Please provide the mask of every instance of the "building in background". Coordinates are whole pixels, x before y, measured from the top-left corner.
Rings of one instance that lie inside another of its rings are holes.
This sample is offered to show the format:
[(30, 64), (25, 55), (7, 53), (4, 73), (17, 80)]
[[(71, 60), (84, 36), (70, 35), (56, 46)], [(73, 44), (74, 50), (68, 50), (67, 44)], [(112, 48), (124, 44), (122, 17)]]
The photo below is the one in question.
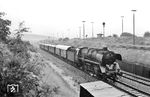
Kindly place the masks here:
[(103, 37), (103, 34), (99, 33), (98, 35), (97, 33), (97, 38)]

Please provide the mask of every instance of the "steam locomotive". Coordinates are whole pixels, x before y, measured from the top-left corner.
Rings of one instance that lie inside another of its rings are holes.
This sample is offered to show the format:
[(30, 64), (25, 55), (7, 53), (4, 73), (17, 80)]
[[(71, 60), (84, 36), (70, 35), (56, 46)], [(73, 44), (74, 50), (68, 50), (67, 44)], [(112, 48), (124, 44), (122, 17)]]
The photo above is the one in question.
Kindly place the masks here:
[(70, 62), (75, 66), (83, 70), (93, 76), (95, 76), (99, 77), (103, 79), (112, 78), (114, 80), (116, 80), (120, 75), (121, 77), (122, 73), (119, 65), (117, 61), (120, 60), (120, 61), (122, 60), (122, 56), (120, 54), (114, 53), (115, 52), (109, 50), (105, 47), (101, 49), (93, 48), (84, 47), (78, 48), (70, 46), (62, 45), (55, 45), (40, 43), (39, 45), (41, 49), (42, 49), (54, 55), (67, 61), (68, 62)]

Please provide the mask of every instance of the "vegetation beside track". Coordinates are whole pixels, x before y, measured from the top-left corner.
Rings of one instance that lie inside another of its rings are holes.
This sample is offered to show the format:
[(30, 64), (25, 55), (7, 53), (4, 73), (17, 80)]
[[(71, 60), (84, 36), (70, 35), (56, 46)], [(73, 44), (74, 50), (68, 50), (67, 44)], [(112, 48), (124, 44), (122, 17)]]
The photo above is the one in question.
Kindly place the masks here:
[[(36, 48), (33, 47), (30, 43), (26, 41), (22, 41), (22, 33), (27, 32), (28, 32), (28, 27), (27, 29), (24, 25), (23, 27), (24, 22), (21, 22), (18, 29), (16, 29), (16, 33), (14, 37), (10, 37), (9, 35), (11, 34), (9, 27), (11, 25), (11, 21), (7, 20), (2, 18), (4, 14), (5, 13), (0, 13), (0, 58), (0, 97), (48, 97), (52, 95), (53, 93), (57, 91), (57, 87), (53, 87), (53, 88), (48, 85), (42, 80), (43, 74), (42, 69), (44, 68), (45, 64), (41, 56), (37, 52)], [(12, 84), (19, 85), (19, 91), (14, 93), (10, 92), (7, 86)]]

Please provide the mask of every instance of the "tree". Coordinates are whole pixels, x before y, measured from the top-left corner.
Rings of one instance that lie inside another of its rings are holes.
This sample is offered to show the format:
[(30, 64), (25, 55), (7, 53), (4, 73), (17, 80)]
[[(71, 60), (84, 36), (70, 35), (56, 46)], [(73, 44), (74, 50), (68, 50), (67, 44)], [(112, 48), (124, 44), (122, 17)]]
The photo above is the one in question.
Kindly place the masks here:
[(24, 21), (23, 21), (19, 23), (18, 29), (14, 30), (16, 31), (16, 38), (19, 40), (21, 40), (22, 37), (24, 32), (29, 32), (29, 28), (25, 27)]
[(150, 37), (150, 32), (148, 31), (145, 32), (143, 37)]
[(11, 25), (11, 21), (6, 19), (1, 18), (6, 14), (2, 12), (0, 12), (0, 39), (5, 42), (6, 42), (7, 38), (7, 37), (10, 33), (10, 29), (9, 26)]

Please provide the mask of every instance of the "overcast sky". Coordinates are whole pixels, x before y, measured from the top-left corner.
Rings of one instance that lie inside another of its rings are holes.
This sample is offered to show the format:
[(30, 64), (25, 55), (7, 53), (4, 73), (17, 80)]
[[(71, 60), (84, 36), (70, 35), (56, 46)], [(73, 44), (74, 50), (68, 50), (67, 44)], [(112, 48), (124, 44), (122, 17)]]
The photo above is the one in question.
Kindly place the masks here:
[(106, 36), (114, 34), (116, 34), (120, 35), (121, 33), (121, 16), (124, 16), (124, 31), (132, 33), (132, 28), (133, 14), (132, 9), (136, 9), (135, 17), (136, 35), (142, 36), (145, 31), (150, 31), (150, 1), (148, 0), (0, 0), (1, 1), (0, 6), (0, 11), (7, 13), (7, 18), (9, 18), (12, 22), (12, 28), (15, 28), (18, 23), (22, 21), (25, 21), (26, 26), (30, 27), (32, 32), (32, 33), (52, 36), (63, 37), (67, 36), (71, 37), (75, 37), (79, 36), (79, 26), (83, 27), (82, 26), (82, 21), (84, 20), (86, 21), (85, 26), (85, 33), (89, 36), (87, 37), (91, 37), (92, 26), (90, 22), (94, 22), (94, 35), (96, 36), (97, 33), (102, 33), (103, 29), (102, 28), (102, 22), (106, 22), (105, 33), (106, 31)]

